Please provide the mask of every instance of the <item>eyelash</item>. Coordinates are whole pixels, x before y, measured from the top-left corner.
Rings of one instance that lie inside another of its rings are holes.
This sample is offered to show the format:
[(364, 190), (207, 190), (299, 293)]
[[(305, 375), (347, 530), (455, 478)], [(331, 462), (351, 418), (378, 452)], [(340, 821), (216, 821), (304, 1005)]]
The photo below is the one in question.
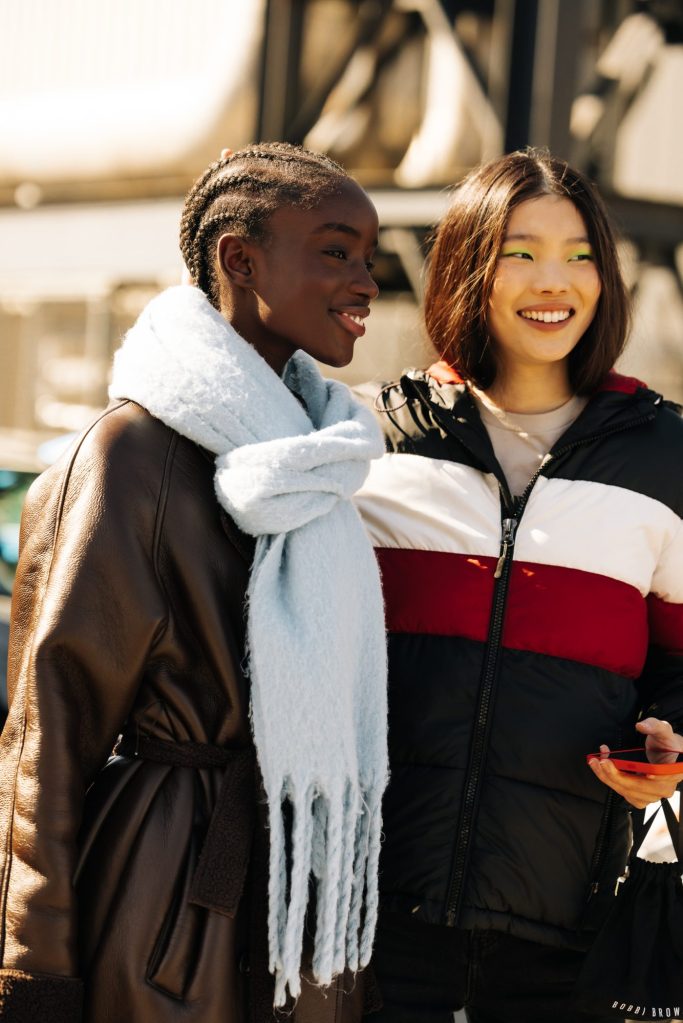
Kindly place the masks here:
[[(341, 249), (332, 249), (330, 250), (325, 250), (325, 254), (332, 256), (334, 258), (340, 258), (344, 260), (347, 259), (347, 255), (345, 251)], [(367, 270), (370, 272), (375, 268), (375, 263), (371, 261), (366, 261), (365, 265)]]

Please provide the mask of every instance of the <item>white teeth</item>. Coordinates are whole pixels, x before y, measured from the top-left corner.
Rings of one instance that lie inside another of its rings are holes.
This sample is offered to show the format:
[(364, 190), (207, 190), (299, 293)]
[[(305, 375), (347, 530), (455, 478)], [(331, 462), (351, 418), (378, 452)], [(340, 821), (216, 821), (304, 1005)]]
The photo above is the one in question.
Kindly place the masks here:
[(553, 323), (567, 320), (571, 314), (569, 310), (555, 310), (551, 311), (521, 311), (520, 315), (524, 318), (530, 319), (547, 323)]

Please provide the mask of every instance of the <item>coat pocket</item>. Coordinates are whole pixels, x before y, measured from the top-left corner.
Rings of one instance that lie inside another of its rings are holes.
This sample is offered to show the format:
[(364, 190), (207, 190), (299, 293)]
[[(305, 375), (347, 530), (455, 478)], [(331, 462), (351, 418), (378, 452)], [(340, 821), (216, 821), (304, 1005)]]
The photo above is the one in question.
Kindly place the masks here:
[(183, 999), (192, 983), (203, 948), (209, 913), (214, 912), (229, 918), (235, 918), (240, 904), (250, 857), (255, 815), (254, 762), (253, 750), (237, 752), (230, 760), (224, 770), (208, 827), (205, 818), (193, 828), (182, 868), (168, 909), (157, 937), (147, 970), (147, 982), (176, 999)]
[(202, 943), (207, 911), (189, 901), (190, 890), (198, 859), (199, 837), (193, 833), (184, 865), (150, 957), (146, 977), (148, 983), (175, 999), (184, 1000), (185, 993), (192, 981)]

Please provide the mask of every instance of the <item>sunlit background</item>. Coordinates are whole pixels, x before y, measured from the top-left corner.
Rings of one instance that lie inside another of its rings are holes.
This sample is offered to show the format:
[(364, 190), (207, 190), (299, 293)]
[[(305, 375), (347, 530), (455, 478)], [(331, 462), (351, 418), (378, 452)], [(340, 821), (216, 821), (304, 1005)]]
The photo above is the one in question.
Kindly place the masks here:
[[(587, 172), (599, 184), (622, 234), (621, 253), (636, 308), (632, 340), (622, 368), (683, 402), (683, 3), (677, 0), (157, 0), (0, 0), (0, 725), (5, 713), (4, 674), (10, 597), (17, 555), (19, 518), (26, 487), (106, 401), (107, 371), (122, 334), (154, 292), (179, 280), (182, 268), (177, 242), (179, 214), (186, 189), (225, 146), (237, 147), (259, 139), (284, 139), (327, 152), (353, 172), (373, 196), (382, 226), (376, 275), (382, 289), (352, 367), (340, 374), (350, 382), (393, 378), (408, 364), (428, 364), (432, 357), (420, 326), (422, 268), (431, 230), (448, 204), (447, 188), (480, 161), (529, 144), (545, 146)], [(658, 855), (665, 836), (654, 833), (650, 851)]]
[(123, 332), (152, 294), (181, 277), (177, 230), (183, 196), (193, 179), (227, 146), (235, 148), (259, 139), (287, 139), (332, 154), (369, 188), (383, 224), (376, 272), (382, 291), (346, 379), (393, 378), (404, 366), (432, 359), (420, 327), (422, 264), (430, 232), (447, 203), (447, 189), (477, 162), (528, 144), (543, 145), (587, 171), (599, 185), (623, 234), (622, 257), (637, 305), (632, 343), (623, 367), (672, 397), (683, 400), (683, 4), (676, 0), (204, 0), (4, 0), (0, 5), (0, 593), (9, 598), (16, 554), (19, 512), (25, 486), (60, 446), (44, 442), (81, 428), (105, 402), (109, 364)]

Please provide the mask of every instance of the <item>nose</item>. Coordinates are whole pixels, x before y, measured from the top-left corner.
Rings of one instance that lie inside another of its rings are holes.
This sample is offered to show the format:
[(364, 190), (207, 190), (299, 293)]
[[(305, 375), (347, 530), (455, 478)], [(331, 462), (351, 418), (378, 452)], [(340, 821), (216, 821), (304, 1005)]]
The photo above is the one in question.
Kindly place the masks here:
[(379, 288), (373, 277), (369, 268), (363, 263), (354, 275), (351, 284), (351, 290), (354, 295), (364, 298), (368, 302), (376, 298), (379, 293)]
[(533, 286), (533, 290), (538, 294), (561, 294), (567, 291), (569, 286), (567, 272), (567, 267), (564, 261), (547, 260), (535, 264), (536, 273)]

